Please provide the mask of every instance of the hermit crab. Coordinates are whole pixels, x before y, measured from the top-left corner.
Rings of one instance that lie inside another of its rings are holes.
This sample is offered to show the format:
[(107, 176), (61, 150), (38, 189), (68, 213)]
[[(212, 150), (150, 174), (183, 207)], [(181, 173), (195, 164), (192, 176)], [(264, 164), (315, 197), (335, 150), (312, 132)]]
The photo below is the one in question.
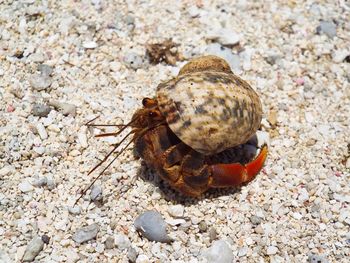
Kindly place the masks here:
[[(112, 155), (120, 145), (129, 135), (133, 136), (129, 143), (121, 150), (100, 174), (99, 177), (125, 149), (133, 142), (137, 153), (146, 163), (152, 169), (173, 188), (185, 195), (195, 197), (199, 196), (210, 188), (219, 188), (236, 186), (251, 181), (261, 170), (267, 156), (267, 146), (263, 145), (257, 157), (253, 160), (245, 164), (235, 163), (218, 163), (212, 161), (212, 156), (238, 145), (246, 143), (256, 132), (260, 125), (262, 117), (262, 108), (260, 100), (257, 94), (246, 81), (232, 73), (230, 67), (226, 61), (216, 56), (203, 56), (192, 60), (182, 67), (177, 77), (158, 85), (155, 98), (144, 98), (142, 102), (143, 106), (135, 112), (130, 122), (122, 127), (118, 132), (99, 135), (101, 136), (118, 135), (128, 127), (132, 129), (95, 168), (91, 169), (91, 173)], [(97, 177), (83, 193), (96, 181)], [(100, 126), (89, 123), (90, 126)]]

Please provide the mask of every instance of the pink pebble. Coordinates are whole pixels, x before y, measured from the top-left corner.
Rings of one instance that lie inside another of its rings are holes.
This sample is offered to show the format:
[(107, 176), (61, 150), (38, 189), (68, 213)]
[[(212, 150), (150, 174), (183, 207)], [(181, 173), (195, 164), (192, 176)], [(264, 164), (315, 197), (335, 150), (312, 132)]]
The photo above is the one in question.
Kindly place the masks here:
[(295, 81), (297, 85), (303, 85), (304, 83), (304, 79), (302, 78), (297, 78)]
[(335, 174), (335, 176), (340, 177), (342, 176), (342, 173), (338, 171), (336, 171)]
[(7, 106), (7, 112), (9, 113), (15, 111), (15, 107), (14, 106), (10, 104), (10, 105)]

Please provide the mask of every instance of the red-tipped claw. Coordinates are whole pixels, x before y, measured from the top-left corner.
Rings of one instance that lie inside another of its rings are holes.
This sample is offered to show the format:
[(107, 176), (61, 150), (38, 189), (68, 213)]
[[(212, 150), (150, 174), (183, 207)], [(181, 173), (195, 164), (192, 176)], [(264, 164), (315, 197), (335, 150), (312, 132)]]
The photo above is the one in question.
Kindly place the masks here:
[(221, 164), (211, 165), (212, 183), (211, 181), (210, 187), (217, 188), (235, 186), (248, 182), (254, 179), (255, 177), (263, 167), (266, 157), (267, 157), (268, 149), (267, 145), (264, 145), (261, 150), (258, 156), (252, 161), (244, 165), (239, 163), (225, 164)]

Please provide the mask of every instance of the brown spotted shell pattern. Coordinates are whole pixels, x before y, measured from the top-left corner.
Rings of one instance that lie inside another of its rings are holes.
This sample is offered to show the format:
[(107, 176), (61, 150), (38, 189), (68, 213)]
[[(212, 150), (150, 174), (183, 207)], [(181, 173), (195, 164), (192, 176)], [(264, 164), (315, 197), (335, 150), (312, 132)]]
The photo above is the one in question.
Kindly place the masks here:
[(203, 56), (191, 61), (183, 67), (177, 77), (169, 81), (160, 84), (157, 88), (157, 95), (158, 107), (165, 118), (171, 130), (186, 144), (195, 150), (205, 155), (211, 155), (244, 143), (256, 132), (260, 125), (262, 117), (262, 108), (260, 100), (257, 94), (248, 83), (233, 73), (225, 60), (215, 56)]

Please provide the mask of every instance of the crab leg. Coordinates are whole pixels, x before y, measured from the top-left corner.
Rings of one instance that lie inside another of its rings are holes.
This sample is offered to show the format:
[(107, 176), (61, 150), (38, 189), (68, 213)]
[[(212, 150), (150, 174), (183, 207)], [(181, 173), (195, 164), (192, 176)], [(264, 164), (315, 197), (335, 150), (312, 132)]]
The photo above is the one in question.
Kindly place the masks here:
[(266, 159), (268, 150), (266, 145), (264, 145), (259, 154), (254, 160), (244, 165), (239, 163), (225, 164), (220, 164), (212, 165), (208, 168), (211, 169), (212, 178), (212, 182), (210, 183), (210, 187), (216, 188), (225, 187), (236, 186), (241, 184), (247, 182), (251, 181), (259, 172), (262, 168)]

